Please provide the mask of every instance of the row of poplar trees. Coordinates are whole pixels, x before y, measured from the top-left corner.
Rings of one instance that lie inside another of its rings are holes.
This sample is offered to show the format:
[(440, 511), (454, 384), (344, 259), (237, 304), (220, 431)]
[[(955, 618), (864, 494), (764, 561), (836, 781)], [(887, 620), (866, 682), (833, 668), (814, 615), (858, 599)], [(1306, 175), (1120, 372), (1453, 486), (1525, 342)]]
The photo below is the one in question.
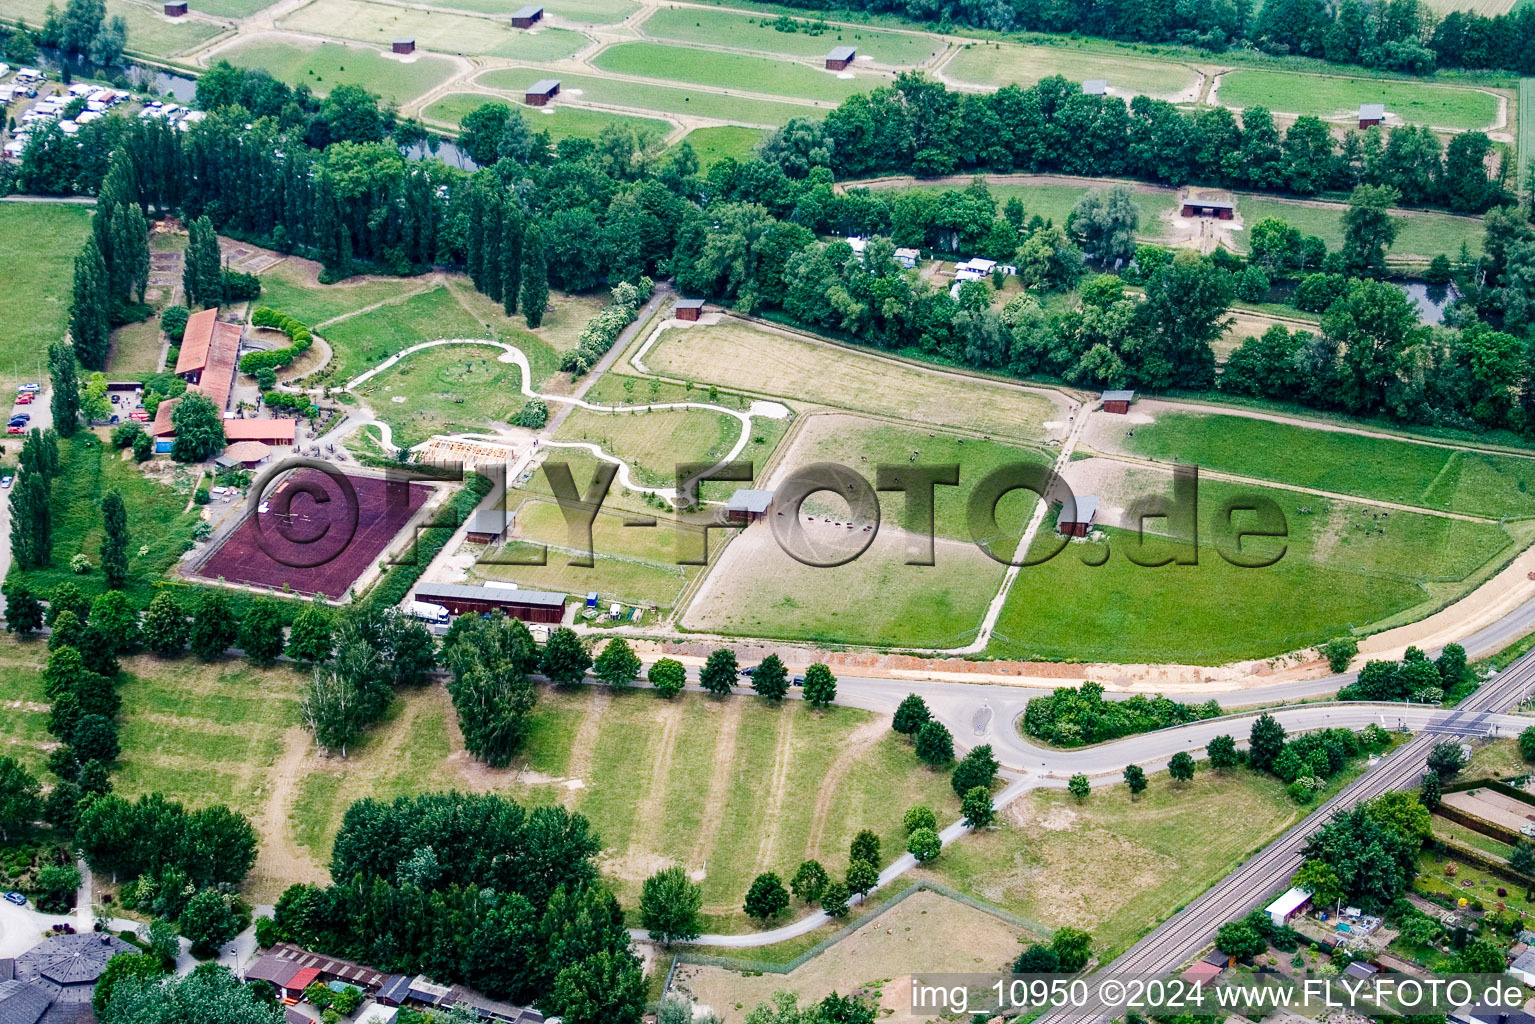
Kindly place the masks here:
[(91, 231), (75, 261), (70, 327), (75, 353), (82, 364), (91, 369), (105, 369), (113, 323), (135, 318), (144, 301), (149, 273), (148, 220), (138, 199), (139, 193), (134, 165), (126, 153), (115, 154), (97, 196), (97, 205)]

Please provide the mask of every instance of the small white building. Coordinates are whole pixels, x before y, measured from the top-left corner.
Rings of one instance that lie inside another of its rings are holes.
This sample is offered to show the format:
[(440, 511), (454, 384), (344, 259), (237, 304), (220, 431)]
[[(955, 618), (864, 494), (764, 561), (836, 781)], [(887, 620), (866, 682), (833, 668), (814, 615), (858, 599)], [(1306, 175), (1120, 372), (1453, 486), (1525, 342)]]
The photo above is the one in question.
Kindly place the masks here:
[(1311, 897), (1310, 891), (1297, 887), (1292, 887), (1268, 906), (1265, 910), (1275, 927), (1284, 927), (1291, 918), (1309, 904)]
[(893, 259), (905, 269), (914, 269), (920, 257), (920, 250), (913, 248), (896, 248), (893, 254)]
[(867, 245), (867, 240), (859, 236), (847, 236), (846, 241), (855, 255), (861, 262), (864, 258)]

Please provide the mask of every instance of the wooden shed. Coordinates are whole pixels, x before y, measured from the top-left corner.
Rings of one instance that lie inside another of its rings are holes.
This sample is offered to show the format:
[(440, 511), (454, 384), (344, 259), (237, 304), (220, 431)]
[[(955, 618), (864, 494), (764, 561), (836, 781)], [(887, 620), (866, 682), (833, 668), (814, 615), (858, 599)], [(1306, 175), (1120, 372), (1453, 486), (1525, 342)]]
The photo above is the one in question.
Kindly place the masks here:
[(1235, 201), (1231, 199), (1209, 197), (1189, 194), (1182, 200), (1180, 210), (1181, 216), (1188, 218), (1211, 218), (1223, 220), (1234, 220)]
[(562, 593), (456, 584), (418, 583), (412, 599), (444, 606), (453, 614), (490, 614), (498, 611), (526, 622), (557, 624), (563, 619), (566, 595)]
[(1385, 119), (1385, 105), (1380, 103), (1361, 104), (1358, 113), (1358, 127), (1361, 129), (1382, 124)]
[(560, 91), (560, 80), (552, 79), (544, 79), (536, 82), (525, 91), (525, 102), (531, 106), (546, 106)]
[(394, 40), (392, 44), (392, 52), (396, 54), (410, 54), (414, 52), (415, 48), (415, 40), (412, 38), (401, 37)]
[(507, 510), (496, 508), (476, 510), (468, 520), (466, 534), (468, 541), (488, 544), (497, 542), (505, 534), (510, 518)]
[(1058, 532), (1067, 536), (1086, 537), (1095, 521), (1100, 499), (1096, 496), (1086, 495), (1076, 497), (1074, 514), (1068, 519), (1064, 505), (1057, 523)]
[(735, 523), (749, 524), (763, 518), (771, 510), (773, 499), (773, 491), (752, 489), (739, 489), (733, 493), (726, 505), (726, 517), (728, 522)]
[(187, 0), (167, 0), (163, 6), (164, 15), (168, 17), (177, 18), (185, 16), (188, 12), (188, 4)]
[(856, 48), (851, 46), (839, 46), (832, 49), (825, 58), (825, 69), (839, 71), (844, 70), (852, 64), (856, 56)]
[(678, 299), (674, 307), (674, 318), (678, 320), (693, 321), (698, 321), (706, 301), (702, 299)]
[(1102, 407), (1104, 412), (1114, 414), (1127, 414), (1131, 403), (1135, 400), (1135, 394), (1134, 390), (1113, 390), (1102, 393)]
[(544, 10), (540, 5), (527, 5), (513, 12), (511, 16), (512, 27), (525, 29), (530, 28), (543, 18)]

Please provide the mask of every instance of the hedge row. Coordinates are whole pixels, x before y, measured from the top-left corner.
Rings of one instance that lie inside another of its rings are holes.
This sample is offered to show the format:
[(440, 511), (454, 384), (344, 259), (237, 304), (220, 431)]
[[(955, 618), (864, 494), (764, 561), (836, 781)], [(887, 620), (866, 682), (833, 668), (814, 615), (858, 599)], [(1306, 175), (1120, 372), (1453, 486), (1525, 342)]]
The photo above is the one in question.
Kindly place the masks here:
[(583, 331), (576, 348), (566, 353), (560, 368), (578, 377), (589, 371), (605, 353), (609, 351), (622, 332), (636, 317), (639, 308), (648, 300), (653, 286), (648, 278), (643, 278), (638, 286), (625, 282), (613, 288), (613, 301), (591, 320)]
[(251, 320), (253, 326), (277, 329), (287, 334), (292, 343), (289, 347), (262, 352), (250, 352), (240, 359), (240, 372), (253, 375), (257, 370), (264, 368), (279, 369), (289, 364), (312, 345), (312, 335), (307, 325), (295, 318), (263, 305), (253, 313)]

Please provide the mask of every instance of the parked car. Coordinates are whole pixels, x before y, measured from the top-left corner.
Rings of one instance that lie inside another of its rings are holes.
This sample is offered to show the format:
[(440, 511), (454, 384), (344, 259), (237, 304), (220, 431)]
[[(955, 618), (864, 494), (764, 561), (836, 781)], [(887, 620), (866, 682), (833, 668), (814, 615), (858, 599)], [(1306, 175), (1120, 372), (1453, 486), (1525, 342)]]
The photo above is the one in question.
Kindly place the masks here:
[(142, 409), (137, 409), (128, 414), (131, 420), (143, 422), (150, 419), (149, 413)]
[(0, 479), (0, 489), (8, 489), (12, 486), (13, 480), (13, 476), (7, 475)]
[(17, 397), (16, 404), (23, 405), (31, 404), (35, 398), (34, 394), (30, 393), (23, 393)]
[(795, 675), (792, 680), (792, 685), (795, 687), (802, 687), (805, 681), (805, 675)]
[(40, 391), (40, 384), (33, 382), (29, 382), (19, 386), (18, 390), (21, 392), (30, 392), (34, 393)]
[(11, 420), (25, 423), (30, 421), (31, 417), (29, 412), (21, 412), (19, 413), (14, 413), (10, 418)]
[(23, 426), (13, 424), (7, 427), (7, 435), (17, 435), (24, 434), (26, 431)]
[(18, 906), (25, 906), (27, 901), (26, 896), (17, 891), (9, 891), (4, 894), (4, 900)]
[(744, 668), (740, 669), (740, 675), (746, 677), (751, 677), (759, 666), (749, 666)]

